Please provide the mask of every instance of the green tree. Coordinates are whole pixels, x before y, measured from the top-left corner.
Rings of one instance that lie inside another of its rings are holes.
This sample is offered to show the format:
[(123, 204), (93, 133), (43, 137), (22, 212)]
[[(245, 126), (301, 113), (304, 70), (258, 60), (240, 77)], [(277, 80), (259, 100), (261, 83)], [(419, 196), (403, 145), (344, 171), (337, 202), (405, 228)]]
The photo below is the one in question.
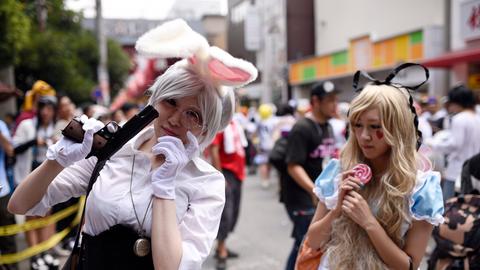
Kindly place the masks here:
[(20, 53), (20, 61), (16, 66), (16, 78), (17, 84), (20, 89), (28, 89), (36, 80), (40, 79), (44, 80), (53, 86), (56, 90), (67, 94), (77, 103), (89, 100), (91, 90), (95, 84), (95, 67), (98, 57), (96, 42), (94, 38), (91, 34), (84, 31), (76, 34), (75, 36), (66, 34), (62, 32), (48, 30), (41, 33), (31, 33), (31, 41), (25, 49)]
[(0, 69), (13, 64), (14, 64), (17, 59), (18, 53), (28, 42), (30, 29), (30, 21), (23, 11), (23, 4), (15, 0), (2, 0), (0, 3)]
[(123, 88), (125, 80), (127, 79), (128, 74), (131, 67), (131, 62), (129, 56), (126, 54), (118, 43), (110, 39), (109, 39), (107, 44), (108, 48), (108, 69), (110, 81), (109, 81), (111, 93), (112, 97), (116, 96), (121, 88)]
[[(30, 40), (19, 54), (19, 62), (15, 65), (16, 81), (18, 88), (28, 90), (36, 80), (41, 79), (46, 81), (53, 86), (56, 90), (67, 94), (75, 103), (79, 104), (91, 99), (90, 95), (97, 82), (97, 65), (99, 61), (98, 47), (95, 36), (92, 32), (82, 29), (81, 24), (81, 16), (74, 12), (65, 10), (62, 0), (47, 0), (48, 16), (45, 31), (39, 32), (37, 27), (33, 26), (29, 34)], [(109, 41), (109, 71), (112, 96), (121, 88), (130, 68), (130, 63), (127, 55), (115, 41)], [(26, 4), (26, 13), (33, 25), (37, 23), (35, 8), (35, 1), (29, 0)]]

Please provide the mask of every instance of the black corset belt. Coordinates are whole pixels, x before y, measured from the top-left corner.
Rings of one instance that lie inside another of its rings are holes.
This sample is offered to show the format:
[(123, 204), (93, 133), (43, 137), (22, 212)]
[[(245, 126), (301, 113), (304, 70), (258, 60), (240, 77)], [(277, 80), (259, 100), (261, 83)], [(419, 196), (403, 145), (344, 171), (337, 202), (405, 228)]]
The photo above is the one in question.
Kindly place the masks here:
[(103, 232), (96, 236), (91, 236), (84, 233), (82, 235), (82, 243), (80, 269), (85, 270), (107, 269), (111, 270), (124, 269), (154, 269), (152, 257), (151, 253), (143, 257), (139, 257), (134, 254), (133, 249), (136, 240), (139, 239), (139, 235), (132, 229), (123, 225), (115, 225), (108, 230)]

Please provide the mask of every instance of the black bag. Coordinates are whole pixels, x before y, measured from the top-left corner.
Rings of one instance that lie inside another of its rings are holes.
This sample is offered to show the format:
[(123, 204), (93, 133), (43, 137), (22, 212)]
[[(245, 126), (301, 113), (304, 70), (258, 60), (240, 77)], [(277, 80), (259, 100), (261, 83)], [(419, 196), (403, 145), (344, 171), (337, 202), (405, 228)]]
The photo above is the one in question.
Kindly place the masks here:
[(480, 191), (478, 187), (478, 182), (480, 179), (480, 152), (465, 161), (462, 168), (461, 177), (461, 194), (480, 194)]
[(480, 269), (480, 195), (468, 194), (470, 195), (463, 195), (449, 199), (446, 203), (445, 208), (445, 223), (441, 224), (433, 230), (433, 236), (436, 242), (436, 246), (430, 257), (428, 264), (428, 270), (445, 269), (453, 270), (468, 269)]
[(286, 155), (288, 143), (287, 137), (280, 137), (275, 143), (272, 149), (269, 154), (269, 161), (274, 167), (276, 169), (280, 172), (286, 171), (287, 169), (287, 165), (285, 159), (286, 159)]
[(28, 141), (16, 146), (14, 149), (15, 156), (16, 155), (21, 154), (32, 147), (37, 145), (37, 140), (36, 138), (29, 141)]

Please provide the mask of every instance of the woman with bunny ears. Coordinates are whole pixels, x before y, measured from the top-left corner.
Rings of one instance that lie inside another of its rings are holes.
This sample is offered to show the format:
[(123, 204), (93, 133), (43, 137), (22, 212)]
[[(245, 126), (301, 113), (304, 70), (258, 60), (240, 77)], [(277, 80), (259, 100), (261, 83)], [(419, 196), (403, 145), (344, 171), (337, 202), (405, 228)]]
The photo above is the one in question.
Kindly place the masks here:
[[(431, 170), (430, 163), (417, 152), (421, 143), (421, 134), (418, 130), (418, 121), (409, 90), (418, 89), (428, 78), (428, 70), (421, 65), (407, 63), (395, 68), (385, 81), (376, 80), (364, 73), (357, 72), (354, 78), (354, 87), (361, 93), (352, 100), (349, 112), (349, 122), (350, 136), (340, 155), (340, 160), (332, 159), (316, 180), (314, 191), (320, 200), (315, 215), (308, 231), (305, 245), (322, 253), (319, 269), (417, 269), (423, 257), (434, 225), (438, 225), (443, 222), (443, 202), (440, 184), (440, 174)], [(425, 81), (415, 86), (409, 87), (392, 82), (398, 72), (408, 68), (421, 68), (425, 75)], [(362, 89), (357, 88), (360, 73), (373, 81)], [(302, 256), (299, 256), (298, 265), (302, 264)]]
[[(151, 95), (149, 102), (160, 113), (151, 126), (145, 128), (108, 160), (93, 187), (87, 200), (83, 230), (81, 258), (79, 266), (83, 269), (199, 269), (209, 253), (216, 236), (225, 199), (225, 182), (222, 174), (200, 158), (199, 154), (229, 122), (233, 115), (234, 99), (232, 87), (244, 85), (254, 80), (258, 74), (255, 67), (249, 63), (233, 57), (220, 49), (209, 46), (206, 40), (194, 31), (182, 20), (175, 20), (166, 23), (144, 34), (137, 42), (136, 48), (141, 53), (157, 57), (180, 57), (184, 59), (176, 63), (158, 78), (150, 89)], [(101, 125), (90, 119), (82, 126), (86, 131), (83, 144), (72, 142), (64, 138), (50, 148), (47, 154), (48, 160), (28, 176), (17, 189), (9, 204), (10, 211), (21, 214), (44, 215), (53, 204), (84, 194), (95, 162), (94, 158), (84, 159), (91, 147), (93, 134)]]

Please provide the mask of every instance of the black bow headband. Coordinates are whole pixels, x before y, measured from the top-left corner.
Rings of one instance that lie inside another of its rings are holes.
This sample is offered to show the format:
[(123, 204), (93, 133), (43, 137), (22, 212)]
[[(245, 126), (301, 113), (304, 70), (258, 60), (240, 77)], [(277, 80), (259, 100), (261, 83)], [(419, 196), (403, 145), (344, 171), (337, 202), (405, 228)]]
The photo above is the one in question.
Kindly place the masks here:
[[(406, 88), (409, 95), (409, 104), (411, 111), (414, 115), (414, 124), (416, 129), (417, 137), (417, 150), (419, 149), (422, 142), (422, 132), (418, 128), (418, 117), (415, 109), (413, 105), (413, 98), (409, 90), (414, 91), (419, 88), (428, 81), (429, 76), (429, 72), (427, 68), (421, 64), (413, 63), (405, 63), (400, 65), (391, 71), (384, 81), (378, 80), (372, 77), (367, 73), (363, 71), (358, 71), (354, 74), (353, 81), (353, 87), (356, 92), (360, 92), (365, 86), (359, 86), (359, 81), (361, 75), (370, 81), (374, 85), (388, 85), (397, 88)], [(412, 67), (421, 67), (425, 72), (425, 80), (418, 84), (413, 86), (406, 86), (399, 83), (393, 83), (392, 81), (398, 74), (402, 70), (406, 69)]]

